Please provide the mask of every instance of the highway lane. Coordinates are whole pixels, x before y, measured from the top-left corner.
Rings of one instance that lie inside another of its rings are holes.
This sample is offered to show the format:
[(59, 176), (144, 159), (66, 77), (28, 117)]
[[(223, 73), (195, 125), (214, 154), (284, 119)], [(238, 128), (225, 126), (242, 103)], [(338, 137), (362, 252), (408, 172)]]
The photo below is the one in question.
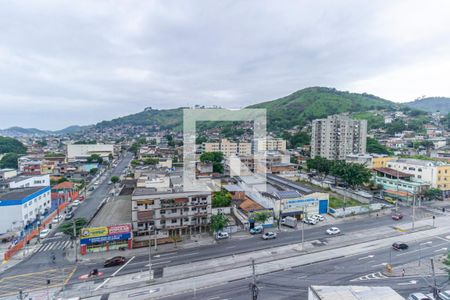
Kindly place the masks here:
[[(349, 254), (341, 258), (311, 264), (268, 274), (257, 277), (257, 284), (260, 290), (258, 300), (271, 299), (275, 300), (294, 299), (306, 299), (308, 286), (313, 285), (358, 285), (381, 286), (390, 286), (406, 298), (411, 293), (419, 291), (429, 293), (430, 274), (422, 274), (425, 276), (409, 275), (406, 267), (405, 277), (387, 277), (381, 273), (384, 269), (391, 256), (394, 267), (413, 262), (418, 262), (418, 253), (421, 252), (421, 263), (426, 264), (432, 256), (445, 253), (443, 249), (450, 247), (450, 241), (443, 236), (428, 239), (419, 243), (412, 243), (407, 251), (392, 251), (390, 247), (376, 251), (368, 252), (363, 255), (354, 255)], [(232, 300), (250, 299), (249, 285), (251, 278), (244, 280), (231, 282), (211, 288), (192, 291), (185, 294), (163, 298), (172, 300), (199, 299), (218, 300), (225, 299)], [(439, 285), (449, 280), (447, 276), (440, 275), (436, 277)], [(193, 290), (195, 285), (193, 277)]]
[[(166, 253), (157, 253), (152, 256), (153, 268), (157, 270), (155, 276), (161, 273), (164, 267), (188, 263), (192, 263), (197, 261), (259, 250), (291, 244), (299, 243), (301, 239), (301, 232), (292, 230), (284, 232), (280, 232), (276, 240), (263, 241), (259, 235), (249, 236), (243, 239), (233, 238), (226, 240), (219, 240), (216, 244), (186, 249), (180, 249)], [(376, 217), (373, 213), (372, 216), (364, 219), (353, 220), (349, 218), (345, 223), (341, 223), (337, 226), (342, 230), (343, 234), (348, 235), (354, 232), (389, 225), (396, 226), (408, 222), (409, 218), (407, 217), (402, 221), (393, 221), (389, 215)], [(94, 268), (100, 269), (106, 277), (110, 275), (118, 268), (103, 268), (103, 261), (98, 261), (87, 264), (79, 263), (76, 275), (72, 278), (71, 283), (76, 283), (78, 276), (87, 273)], [(330, 226), (305, 225), (305, 241), (324, 240), (336, 238), (326, 235), (325, 230)], [(148, 270), (148, 254), (135, 256), (133, 263), (120, 272), (123, 274)], [(116, 255), (124, 255), (116, 252)]]

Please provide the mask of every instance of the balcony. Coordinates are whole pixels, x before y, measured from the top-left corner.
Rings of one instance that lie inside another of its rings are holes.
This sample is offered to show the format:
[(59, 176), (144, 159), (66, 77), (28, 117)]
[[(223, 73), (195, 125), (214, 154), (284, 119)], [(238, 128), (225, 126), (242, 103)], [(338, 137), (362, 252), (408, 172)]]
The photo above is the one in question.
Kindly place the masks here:
[(138, 222), (144, 222), (153, 220), (153, 211), (139, 211), (138, 210), (137, 215)]

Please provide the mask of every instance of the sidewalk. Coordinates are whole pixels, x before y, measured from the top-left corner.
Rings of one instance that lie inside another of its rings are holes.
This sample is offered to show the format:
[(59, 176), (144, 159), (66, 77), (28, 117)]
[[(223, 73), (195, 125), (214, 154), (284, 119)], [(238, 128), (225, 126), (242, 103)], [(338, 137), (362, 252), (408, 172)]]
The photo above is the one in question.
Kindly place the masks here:
[(14, 266), (19, 263), (33, 254), (34, 250), (40, 246), (42, 244), (35, 244), (37, 243), (37, 239), (36, 237), (31, 240), (29, 245), (25, 247), (20, 250), (13, 256), (8, 260), (7, 261), (3, 260), (3, 253), (0, 249), (0, 253), (2, 261), (0, 265), (0, 274), (6, 270)]
[[(165, 268), (163, 278), (153, 280), (151, 285), (155, 298), (166, 297), (175, 293), (182, 293), (188, 290), (204, 288), (217, 285), (232, 280), (241, 280), (251, 275), (250, 258), (256, 258), (256, 275), (265, 274), (319, 261), (335, 259), (340, 257), (357, 255), (382, 248), (398, 240), (398, 235), (402, 235), (405, 242), (420, 240), (445, 233), (450, 230), (450, 224), (437, 228), (431, 228), (424, 222), (419, 222), (418, 228), (429, 228), (423, 230), (404, 233), (395, 230), (388, 226), (377, 228), (370, 232), (365, 231), (356, 233), (349, 236), (342, 236), (344, 241), (332, 238), (329, 244), (322, 247), (315, 247), (313, 241), (305, 243), (305, 252), (300, 248), (302, 244), (295, 244), (228, 256), (214, 259), (208, 259), (192, 263), (174, 266)], [(132, 294), (136, 294), (136, 299), (148, 299), (148, 295), (138, 294), (143, 291), (149, 292), (148, 274), (140, 273), (135, 273), (114, 277), (110, 277), (101, 283), (89, 282), (85, 284), (75, 285), (66, 290), (66, 294), (75, 294), (87, 296), (92, 296), (110, 293), (110, 299), (122, 299), (129, 298)], [(389, 231), (394, 234), (386, 235)], [(405, 226), (411, 227), (410, 223)]]
[[(422, 276), (426, 274), (431, 274), (432, 272), (431, 263), (429, 259), (422, 259), (419, 266), (418, 262), (413, 262), (399, 266), (395, 266), (391, 272), (383, 271), (382, 274), (389, 277), (395, 277)], [(437, 275), (443, 275), (448, 274), (446, 269), (450, 268), (443, 263), (443, 261), (447, 255), (440, 254), (434, 257), (434, 261), (435, 273)], [(402, 273), (404, 269), (404, 274)]]
[[(170, 252), (182, 249), (188, 249), (197, 247), (202, 246), (212, 245), (216, 243), (212, 235), (206, 233), (194, 235), (193, 234), (192, 238), (187, 237), (181, 242), (157, 245), (156, 250), (154, 246), (152, 248), (152, 253), (163, 253)], [(94, 262), (100, 260), (105, 260), (112, 257), (117, 256), (121, 256), (130, 257), (138, 255), (145, 255), (149, 253), (148, 247), (144, 247), (140, 248), (123, 250), (113, 250), (108, 252), (104, 252), (88, 253), (85, 255), (78, 255), (78, 262)], [(232, 235), (232, 239), (239, 239), (247, 237), (249, 233), (243, 232), (239, 232)], [(67, 259), (70, 261), (74, 261), (74, 254), (72, 250), (67, 255)]]

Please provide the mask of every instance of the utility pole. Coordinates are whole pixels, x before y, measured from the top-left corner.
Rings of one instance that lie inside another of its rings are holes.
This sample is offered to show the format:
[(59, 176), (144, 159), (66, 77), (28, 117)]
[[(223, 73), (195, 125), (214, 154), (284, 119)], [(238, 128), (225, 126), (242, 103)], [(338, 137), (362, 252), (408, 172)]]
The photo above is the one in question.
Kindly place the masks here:
[(76, 223), (74, 218), (73, 220), (73, 231), (74, 245), (75, 263), (78, 261), (77, 254), (78, 256), (77, 251), (77, 240), (76, 227)]
[(413, 208), (412, 215), (412, 230), (416, 229), (415, 228), (415, 207), (416, 195), (414, 192), (413, 197), (413, 206), (412, 210)]
[(303, 252), (304, 249), (304, 220), (302, 220), (301, 231), (301, 246)]
[(151, 227), (149, 224), (148, 228), (149, 238), (149, 280), (151, 280), (153, 279), (152, 272), (152, 263), (151, 254), (152, 256), (151, 247), (152, 249), (151, 244)]
[(252, 260), (252, 283), (250, 284), (251, 294), (252, 300), (257, 300), (259, 290), (256, 284), (256, 279), (255, 266), (255, 262), (253, 258)]
[(433, 295), (435, 299), (440, 299), (440, 297), (438, 295), (438, 291), (436, 283), (435, 271), (434, 262), (433, 258), (431, 258), (431, 267), (432, 273), (433, 285), (432, 287), (433, 291)]

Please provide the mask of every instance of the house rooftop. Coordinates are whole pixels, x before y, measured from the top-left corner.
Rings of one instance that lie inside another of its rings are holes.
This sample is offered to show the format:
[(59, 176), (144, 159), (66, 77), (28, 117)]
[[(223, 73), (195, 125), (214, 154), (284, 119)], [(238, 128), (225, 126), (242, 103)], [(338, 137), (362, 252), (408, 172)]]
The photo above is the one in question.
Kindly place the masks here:
[(43, 189), (47, 188), (48, 187), (44, 187), (40, 186), (42, 187), (32, 187), (26, 188), (12, 189), (8, 192), (4, 194), (0, 194), (0, 201), (3, 200), (20, 200), (37, 192)]
[(403, 173), (405, 172), (398, 171), (394, 169), (383, 167), (379, 168), (374, 168), (375, 171), (385, 174), (395, 177), (402, 178), (408, 178), (412, 176), (413, 176), (413, 174)]

